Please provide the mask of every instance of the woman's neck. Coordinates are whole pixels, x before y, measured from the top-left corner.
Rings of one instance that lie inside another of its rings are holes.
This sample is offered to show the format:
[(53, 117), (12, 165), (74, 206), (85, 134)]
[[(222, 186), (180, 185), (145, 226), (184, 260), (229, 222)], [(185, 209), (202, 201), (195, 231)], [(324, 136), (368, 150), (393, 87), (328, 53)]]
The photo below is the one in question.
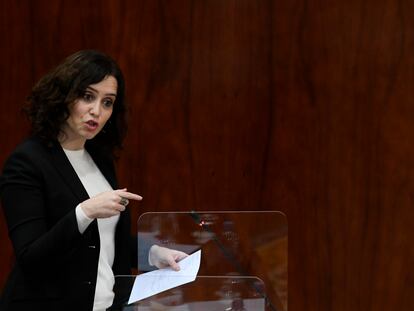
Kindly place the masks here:
[(67, 150), (79, 150), (84, 149), (85, 144), (86, 140), (84, 138), (70, 139), (67, 135), (63, 134), (61, 134), (58, 139), (59, 142), (62, 147), (63, 148)]

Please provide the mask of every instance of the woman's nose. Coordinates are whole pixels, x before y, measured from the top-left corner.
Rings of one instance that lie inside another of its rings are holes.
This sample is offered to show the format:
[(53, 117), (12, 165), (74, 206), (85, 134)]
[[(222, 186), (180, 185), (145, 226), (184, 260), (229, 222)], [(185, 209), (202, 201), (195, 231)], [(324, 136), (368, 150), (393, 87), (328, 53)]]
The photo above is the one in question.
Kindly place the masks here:
[(89, 113), (95, 116), (99, 116), (101, 111), (101, 107), (99, 101), (95, 101), (92, 106), (89, 112), (91, 112)]

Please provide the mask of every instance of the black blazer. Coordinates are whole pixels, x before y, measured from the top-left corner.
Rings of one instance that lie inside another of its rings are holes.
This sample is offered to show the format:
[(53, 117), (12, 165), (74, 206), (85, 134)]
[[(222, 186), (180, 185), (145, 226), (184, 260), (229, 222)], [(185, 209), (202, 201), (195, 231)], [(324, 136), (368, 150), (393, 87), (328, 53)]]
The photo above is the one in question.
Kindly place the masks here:
[[(79, 233), (74, 207), (89, 197), (61, 147), (57, 142), (47, 146), (34, 137), (20, 144), (6, 162), (0, 181), (0, 194), (11, 241), (16, 255), (16, 263), (3, 291), (0, 303), (0, 311), (27, 310), (88, 310), (92, 310), (96, 279), (100, 246), (99, 234), (96, 219), (92, 222), (83, 234)], [(116, 230), (115, 241), (115, 257), (113, 267), (114, 274), (130, 274), (131, 260), (131, 250), (130, 227), (129, 209), (121, 214)], [(112, 160), (86, 146), (94, 161), (113, 188), (118, 188)]]

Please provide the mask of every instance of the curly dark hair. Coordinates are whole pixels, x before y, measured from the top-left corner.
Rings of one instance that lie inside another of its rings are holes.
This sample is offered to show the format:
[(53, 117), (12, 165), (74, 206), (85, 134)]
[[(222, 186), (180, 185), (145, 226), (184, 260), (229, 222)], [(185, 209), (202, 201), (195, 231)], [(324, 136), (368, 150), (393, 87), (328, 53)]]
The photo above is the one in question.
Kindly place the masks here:
[(87, 142), (87, 145), (104, 149), (113, 155), (116, 149), (122, 149), (122, 142), (125, 136), (127, 128), (126, 119), (125, 86), (123, 75), (119, 67), (113, 59), (101, 52), (94, 50), (83, 50), (75, 53), (66, 58), (63, 62), (47, 74), (36, 84), (27, 100), (27, 106), (24, 110), (31, 121), (31, 133), (48, 143), (56, 141), (61, 131), (62, 126), (69, 116), (68, 106), (82, 96), (89, 85), (98, 83), (108, 76), (113, 76), (117, 81), (117, 94), (113, 109), (112, 115), (103, 128), (94, 138)]

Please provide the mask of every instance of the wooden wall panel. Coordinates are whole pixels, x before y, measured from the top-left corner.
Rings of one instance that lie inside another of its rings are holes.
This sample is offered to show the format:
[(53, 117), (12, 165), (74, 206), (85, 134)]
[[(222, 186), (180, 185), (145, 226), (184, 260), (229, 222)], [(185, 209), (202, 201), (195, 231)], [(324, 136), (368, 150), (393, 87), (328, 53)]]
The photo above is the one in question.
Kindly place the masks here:
[[(0, 5), (1, 62), (0, 67), (0, 165), (29, 128), (18, 112), (33, 83), (65, 56), (79, 49), (98, 48), (114, 56), (124, 70), (131, 113), (130, 131), (118, 167), (121, 184), (145, 196), (142, 204), (135, 205), (134, 220), (144, 211), (199, 210), (280, 210), (287, 214), (289, 225), (289, 310), (412, 310), (414, 287), (412, 232), (413, 209), (414, 107), (411, 102), (413, 79), (413, 4), (406, 0), (362, 1), (271, 1), (241, 0), (105, 1), (19, 1), (3, 0)], [(11, 250), (3, 219), (0, 223), (1, 245), (0, 286), (4, 283), (11, 261)]]
[(413, 264), (412, 235), (409, 223), (413, 216), (412, 201), (413, 179), (412, 158), (414, 149), (411, 143), (413, 135), (413, 107), (410, 103), (412, 95), (408, 85), (412, 84), (413, 59), (411, 55), (412, 40), (411, 13), (409, 3), (402, 1), (327, 2), (321, 1), (275, 1), (273, 8), (275, 24), (273, 46), (275, 86), (274, 132), (266, 182), (265, 202), (277, 202), (289, 217), (289, 308), (295, 310), (382, 310), (389, 309), (412, 310), (413, 273), (409, 267)]

